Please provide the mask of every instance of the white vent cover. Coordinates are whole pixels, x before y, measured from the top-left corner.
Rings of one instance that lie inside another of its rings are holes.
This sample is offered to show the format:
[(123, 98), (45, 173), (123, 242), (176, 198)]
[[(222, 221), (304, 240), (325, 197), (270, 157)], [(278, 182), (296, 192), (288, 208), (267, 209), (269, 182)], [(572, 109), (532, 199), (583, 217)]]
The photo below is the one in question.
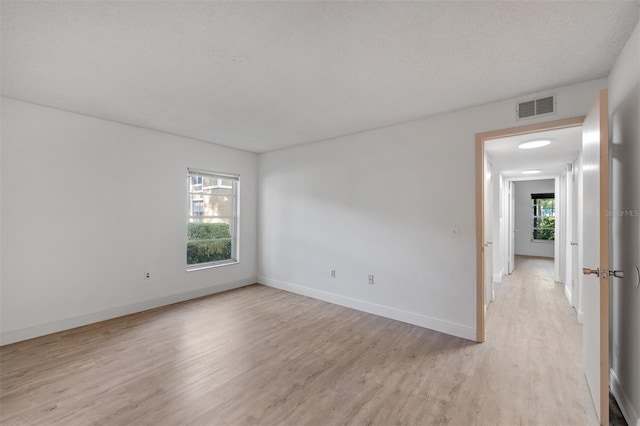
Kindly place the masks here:
[(554, 114), (556, 111), (556, 102), (555, 95), (547, 96), (518, 102), (516, 106), (516, 119), (519, 120), (535, 117)]

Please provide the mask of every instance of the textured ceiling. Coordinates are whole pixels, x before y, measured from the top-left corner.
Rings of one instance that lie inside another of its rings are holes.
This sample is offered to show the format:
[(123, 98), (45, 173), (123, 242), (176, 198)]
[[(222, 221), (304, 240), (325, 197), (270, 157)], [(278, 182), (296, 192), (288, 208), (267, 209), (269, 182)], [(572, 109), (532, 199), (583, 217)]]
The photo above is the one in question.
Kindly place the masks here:
[[(577, 156), (582, 146), (582, 126), (576, 127), (516, 136), (486, 141), (485, 146), (494, 165), (494, 173), (512, 178), (524, 178), (521, 172), (525, 170), (537, 169), (542, 171), (539, 175), (528, 175), (529, 179), (538, 176), (554, 176), (559, 175), (566, 169), (566, 164), (572, 162)], [(517, 148), (520, 143), (538, 139), (549, 139), (552, 143), (544, 147), (524, 150)]]
[(237, 148), (259, 152), (335, 137), (568, 84), (606, 76), (638, 20), (638, 2), (607, 1), (601, 2), (213, 2), (2, 1), (2, 92), (5, 96), (98, 117), (178, 134)]

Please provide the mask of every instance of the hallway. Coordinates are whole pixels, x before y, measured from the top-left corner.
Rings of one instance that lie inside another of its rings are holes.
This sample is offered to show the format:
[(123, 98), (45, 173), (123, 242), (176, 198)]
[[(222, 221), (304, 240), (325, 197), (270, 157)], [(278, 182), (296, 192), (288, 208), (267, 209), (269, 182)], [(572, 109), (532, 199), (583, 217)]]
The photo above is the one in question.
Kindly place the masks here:
[(500, 424), (598, 424), (581, 364), (582, 354), (582, 327), (577, 321), (575, 310), (569, 304), (564, 294), (564, 286), (553, 281), (553, 259), (516, 256), (514, 274), (504, 277), (495, 301), (490, 304), (487, 311), (486, 342), (490, 374), (487, 378), (488, 393), (498, 395), (501, 405), (494, 410), (504, 411), (503, 415), (497, 416)]

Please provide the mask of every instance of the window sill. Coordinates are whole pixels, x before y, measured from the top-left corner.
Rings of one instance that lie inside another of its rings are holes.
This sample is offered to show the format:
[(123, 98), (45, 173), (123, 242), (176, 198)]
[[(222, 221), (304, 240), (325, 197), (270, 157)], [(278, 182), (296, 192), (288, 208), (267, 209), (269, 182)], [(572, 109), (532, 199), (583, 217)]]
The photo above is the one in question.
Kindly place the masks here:
[(553, 243), (556, 241), (554, 240), (544, 240), (530, 239), (530, 242), (533, 243)]
[(235, 260), (234, 260), (226, 262), (211, 264), (200, 264), (189, 266), (186, 267), (186, 271), (189, 272), (201, 270), (221, 267), (226, 266), (239, 264), (239, 261)]

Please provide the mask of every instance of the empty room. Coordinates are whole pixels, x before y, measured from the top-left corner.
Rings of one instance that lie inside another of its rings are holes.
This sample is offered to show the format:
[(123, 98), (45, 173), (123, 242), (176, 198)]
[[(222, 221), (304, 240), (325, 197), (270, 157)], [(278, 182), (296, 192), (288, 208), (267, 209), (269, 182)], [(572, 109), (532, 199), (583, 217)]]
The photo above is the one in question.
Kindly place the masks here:
[(0, 423), (4, 425), (566, 425), (640, 425), (640, 1), (386, 1), (0, 1)]

